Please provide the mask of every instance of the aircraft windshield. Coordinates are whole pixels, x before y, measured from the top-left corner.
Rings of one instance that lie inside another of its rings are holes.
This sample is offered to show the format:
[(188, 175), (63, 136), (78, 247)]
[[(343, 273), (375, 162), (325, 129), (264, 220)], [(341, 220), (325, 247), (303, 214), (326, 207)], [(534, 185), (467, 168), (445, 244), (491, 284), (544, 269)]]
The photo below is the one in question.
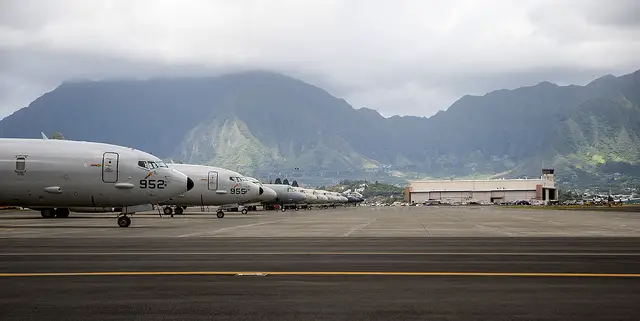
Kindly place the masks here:
[(141, 168), (151, 169), (164, 168), (168, 168), (168, 167), (165, 163), (161, 161), (159, 162), (152, 161), (148, 161), (140, 160), (142, 161), (138, 161), (138, 166), (143, 167)]

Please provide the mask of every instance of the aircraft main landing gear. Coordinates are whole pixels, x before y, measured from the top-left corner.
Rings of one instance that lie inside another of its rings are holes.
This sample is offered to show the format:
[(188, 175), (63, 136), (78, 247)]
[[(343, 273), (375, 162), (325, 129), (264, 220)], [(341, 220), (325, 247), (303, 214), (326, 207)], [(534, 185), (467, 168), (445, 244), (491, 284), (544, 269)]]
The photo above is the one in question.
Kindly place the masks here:
[(220, 211), (217, 212), (216, 216), (219, 218), (223, 218), (224, 216), (224, 212), (220, 210)]
[(183, 214), (183, 210), (185, 210), (180, 206), (179, 206), (175, 208), (175, 214), (179, 215)]
[(246, 215), (248, 212), (249, 211), (245, 208), (241, 210), (241, 213), (244, 215)]
[(41, 216), (44, 218), (54, 218), (55, 216), (55, 210), (51, 208), (52, 209), (42, 209), (41, 212)]
[(70, 213), (70, 210), (67, 208), (57, 208), (55, 211), (55, 216), (58, 218), (68, 218)]
[(44, 218), (65, 218), (69, 217), (70, 212), (68, 208), (58, 208), (56, 209), (52, 208), (48, 208), (46, 209), (42, 209), (41, 212), (41, 216)]
[(168, 207), (164, 207), (163, 212), (166, 215), (172, 215), (173, 213), (173, 209), (171, 207), (167, 206)]
[(126, 215), (122, 215), (117, 218), (117, 223), (119, 227), (129, 227), (131, 223), (131, 219), (127, 216)]

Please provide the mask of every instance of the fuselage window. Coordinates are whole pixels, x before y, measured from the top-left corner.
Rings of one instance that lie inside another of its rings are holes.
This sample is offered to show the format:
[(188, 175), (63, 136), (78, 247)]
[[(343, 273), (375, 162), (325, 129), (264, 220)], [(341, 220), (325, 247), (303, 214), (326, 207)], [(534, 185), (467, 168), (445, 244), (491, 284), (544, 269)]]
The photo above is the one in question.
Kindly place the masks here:
[(25, 172), (26, 170), (26, 158), (23, 156), (20, 156), (16, 157), (16, 171), (19, 172)]

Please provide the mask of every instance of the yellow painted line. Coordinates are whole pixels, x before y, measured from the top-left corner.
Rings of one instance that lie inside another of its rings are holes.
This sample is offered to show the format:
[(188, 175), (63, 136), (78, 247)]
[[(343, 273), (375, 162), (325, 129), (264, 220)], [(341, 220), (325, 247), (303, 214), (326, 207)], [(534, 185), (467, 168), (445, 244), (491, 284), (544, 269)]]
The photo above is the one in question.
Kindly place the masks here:
[(204, 275), (273, 275), (296, 276), (402, 276), (482, 276), (505, 277), (595, 277), (640, 278), (640, 273), (585, 273), (523, 272), (410, 272), (340, 271), (273, 271), (269, 272), (265, 271), (105, 271), (101, 272), (54, 272), (32, 273), (0, 273), (0, 277), (35, 277), (58, 276), (155, 276), (159, 275), (172, 276), (187, 275), (191, 276)]

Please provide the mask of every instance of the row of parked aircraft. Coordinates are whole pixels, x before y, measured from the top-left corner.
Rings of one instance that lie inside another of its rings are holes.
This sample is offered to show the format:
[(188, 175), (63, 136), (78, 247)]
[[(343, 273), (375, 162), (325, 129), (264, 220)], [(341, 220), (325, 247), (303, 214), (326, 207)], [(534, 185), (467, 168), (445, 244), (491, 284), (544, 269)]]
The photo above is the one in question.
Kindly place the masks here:
[(151, 209), (153, 204), (161, 206), (165, 214), (182, 214), (187, 207), (219, 206), (217, 217), (224, 218), (223, 205), (235, 204), (240, 207), (243, 214), (259, 205), (272, 208), (277, 205), (281, 210), (332, 206), (362, 202), (362, 198), (346, 197), (334, 192), (272, 184), (263, 184), (258, 180), (227, 169), (209, 166), (185, 164), (167, 164), (154, 155), (132, 148), (102, 143), (64, 140), (50, 140), (42, 133), (43, 139), (0, 138), (0, 205), (25, 207), (40, 211), (43, 218), (68, 217), (71, 212), (121, 212), (116, 216), (119, 227), (128, 227), (131, 223), (130, 216), (136, 212)]

